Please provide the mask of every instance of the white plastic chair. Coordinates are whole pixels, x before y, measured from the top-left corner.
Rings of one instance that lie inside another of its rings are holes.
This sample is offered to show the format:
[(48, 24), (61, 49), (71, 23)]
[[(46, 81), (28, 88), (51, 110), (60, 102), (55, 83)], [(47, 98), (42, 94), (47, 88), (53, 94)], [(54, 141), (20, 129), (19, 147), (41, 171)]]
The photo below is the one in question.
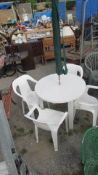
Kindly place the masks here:
[[(92, 89), (98, 89), (98, 87), (96, 86), (87, 85), (87, 87), (84, 94), (78, 99), (74, 101), (74, 116), (75, 114), (76, 109), (85, 110), (91, 112), (93, 116), (93, 126), (96, 126), (96, 124), (98, 113), (98, 100), (94, 97), (88, 94), (88, 90), (91, 88)], [(79, 74), (82, 79), (83, 75), (83, 70), (81, 66), (73, 64), (67, 64), (68, 72), (68, 73), (77, 74), (75, 75)]]
[[(23, 113), (25, 113), (25, 103), (26, 103), (29, 109), (30, 110), (33, 106), (34, 104), (39, 103), (38, 97), (37, 96), (34, 90), (34, 87), (37, 81), (29, 75), (25, 74), (26, 75), (23, 75), (17, 78), (12, 82), (12, 86), (14, 93), (22, 99), (22, 105)], [(33, 86), (33, 90), (31, 89)]]
[(82, 79), (83, 75), (83, 68), (79, 65), (68, 63), (67, 65), (68, 73), (69, 73), (77, 75), (79, 75)]
[(58, 151), (58, 144), (57, 133), (60, 126), (63, 122), (65, 119), (66, 128), (66, 132), (68, 132), (68, 114), (69, 113), (65, 112), (66, 113), (58, 111), (51, 109), (46, 108), (42, 109), (37, 105), (34, 105), (32, 109), (26, 114), (24, 116), (29, 119), (32, 120), (35, 125), (35, 135), (37, 144), (39, 142), (38, 133), (38, 128), (41, 128), (42, 129), (51, 131), (51, 133), (54, 145), (54, 150), (57, 151)]
[(91, 112), (93, 116), (93, 124), (91, 125), (96, 126), (97, 119), (98, 113), (98, 100), (94, 97), (88, 94), (88, 90), (91, 89), (98, 89), (98, 87), (96, 86), (87, 85), (86, 91), (85, 92), (79, 99), (75, 101), (75, 111), (76, 109), (85, 110)]

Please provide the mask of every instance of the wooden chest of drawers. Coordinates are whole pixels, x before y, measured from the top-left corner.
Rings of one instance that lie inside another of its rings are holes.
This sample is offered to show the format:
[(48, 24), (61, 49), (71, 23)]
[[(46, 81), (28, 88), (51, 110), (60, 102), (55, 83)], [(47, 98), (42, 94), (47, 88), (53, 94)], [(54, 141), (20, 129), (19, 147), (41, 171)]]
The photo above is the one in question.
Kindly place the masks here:
[[(44, 60), (49, 60), (54, 59), (55, 55), (54, 57), (54, 48), (53, 37), (49, 37), (51, 38), (44, 38), (42, 39), (43, 47), (43, 52)], [(67, 37), (61, 38), (61, 44), (65, 44), (71, 46), (71, 47), (75, 47), (75, 37), (73, 36), (69, 36)]]
[(68, 36), (61, 38), (61, 42), (63, 45), (63, 43), (67, 45), (70, 45), (71, 47), (75, 47), (75, 39), (74, 35), (72, 36)]

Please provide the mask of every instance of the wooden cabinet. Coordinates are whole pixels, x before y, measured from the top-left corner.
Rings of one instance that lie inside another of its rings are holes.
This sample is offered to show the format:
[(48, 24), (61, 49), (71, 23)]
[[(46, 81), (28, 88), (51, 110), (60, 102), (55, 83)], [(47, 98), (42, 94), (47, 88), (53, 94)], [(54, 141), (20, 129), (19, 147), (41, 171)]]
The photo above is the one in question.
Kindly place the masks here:
[(34, 58), (32, 52), (33, 54), (32, 47), (32, 43), (22, 43), (24, 44), (20, 44), (18, 47), (20, 51), (21, 50), (20, 52), (27, 51), (28, 55), (23, 59), (21, 61), (23, 68), (23, 70), (27, 71), (28, 70), (35, 69), (35, 65)]
[[(55, 58), (54, 53), (54, 48), (53, 37), (49, 37), (51, 38), (44, 38), (42, 39), (43, 47), (43, 52), (44, 60), (50, 60)], [(75, 39), (74, 34), (73, 36), (69, 36), (67, 37), (61, 38), (61, 44), (71, 45), (69, 46), (74, 47), (75, 47)]]
[(36, 57), (40, 57), (42, 62), (43, 62), (43, 50), (42, 41), (40, 40), (35, 41), (37, 42), (33, 42), (25, 44), (24, 45), (25, 50), (27, 47), (28, 53), (28, 57), (27, 58), (22, 60), (22, 64), (25, 71), (26, 70), (35, 69), (36, 65), (35, 66), (36, 61), (34, 60), (38, 58)]
[(63, 43), (67, 45), (70, 45), (71, 47), (75, 47), (75, 39), (74, 35), (72, 36), (68, 36), (61, 38), (61, 42), (63, 45)]
[(43, 47), (43, 54), (45, 62), (47, 60), (55, 59), (54, 58), (54, 49), (53, 38), (51, 37), (49, 38), (44, 38), (42, 39)]

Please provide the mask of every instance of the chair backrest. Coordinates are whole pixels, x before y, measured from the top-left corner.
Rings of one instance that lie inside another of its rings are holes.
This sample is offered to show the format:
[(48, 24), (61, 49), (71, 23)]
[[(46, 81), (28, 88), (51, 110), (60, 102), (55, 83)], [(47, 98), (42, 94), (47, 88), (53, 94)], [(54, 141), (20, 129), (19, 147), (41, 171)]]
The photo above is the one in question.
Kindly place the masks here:
[(12, 82), (12, 86), (14, 93), (25, 100), (28, 99), (28, 93), (29, 95), (31, 91), (34, 91), (34, 87), (37, 81), (35, 79), (28, 75), (23, 75), (17, 78)]
[(83, 164), (88, 161), (93, 159), (94, 160), (98, 160), (98, 127), (93, 127), (91, 128), (86, 131), (82, 140), (81, 147), (81, 159)]
[(92, 52), (88, 54), (85, 58), (85, 65), (86, 67), (89, 71), (98, 70), (98, 52), (96, 51), (97, 52)]
[(68, 73), (75, 74), (76, 75), (80, 75), (78, 76), (83, 77), (83, 69), (80, 65), (72, 64), (68, 63), (67, 65)]

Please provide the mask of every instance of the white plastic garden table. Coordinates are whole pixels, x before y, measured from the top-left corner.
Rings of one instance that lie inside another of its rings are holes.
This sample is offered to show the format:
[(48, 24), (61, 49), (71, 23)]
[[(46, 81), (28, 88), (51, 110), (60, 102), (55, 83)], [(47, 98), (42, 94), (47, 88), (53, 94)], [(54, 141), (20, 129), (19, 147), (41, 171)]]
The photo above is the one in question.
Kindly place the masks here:
[(61, 84), (59, 85), (58, 75), (56, 74), (52, 74), (47, 76), (46, 76), (39, 80), (36, 85), (35, 87), (35, 91), (38, 96), (39, 97), (43, 100), (48, 102), (56, 104), (61, 103), (68, 103), (69, 122), (69, 129), (73, 129), (74, 112), (73, 111), (73, 101), (79, 98), (84, 92), (86, 88), (86, 84), (84, 80), (78, 76), (71, 74), (64, 75), (60, 75), (60, 78)]

